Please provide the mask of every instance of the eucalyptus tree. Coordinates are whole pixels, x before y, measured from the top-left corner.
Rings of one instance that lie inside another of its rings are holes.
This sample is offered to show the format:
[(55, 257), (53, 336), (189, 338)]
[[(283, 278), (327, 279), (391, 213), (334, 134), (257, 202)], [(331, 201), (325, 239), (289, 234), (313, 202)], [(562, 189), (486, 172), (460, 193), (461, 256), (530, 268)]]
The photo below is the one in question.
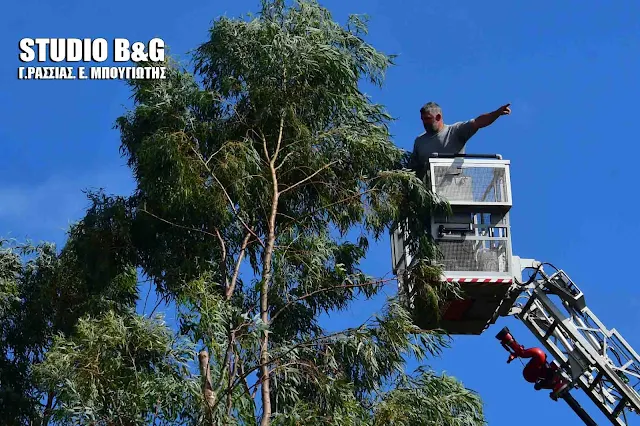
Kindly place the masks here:
[[(59, 337), (36, 371), (39, 383), (60, 393), (59, 419), (95, 417), (110, 425), (109, 415), (126, 419), (129, 424), (159, 420), (216, 424), (417, 424), (474, 425), (483, 423), (481, 400), (456, 380), (421, 370), (411, 378), (405, 364), (410, 357), (421, 362), (441, 352), (447, 338), (438, 331), (419, 328), (413, 315), (394, 297), (362, 324), (331, 332), (322, 327), (320, 316), (328, 314), (337, 319), (357, 301), (378, 295), (384, 287), (396, 288), (392, 277), (370, 275), (360, 266), (374, 243), (399, 222), (408, 225), (418, 237), (410, 246), (418, 260), (415, 273), (422, 314), (437, 316), (438, 296), (433, 248), (425, 236), (422, 218), (433, 209), (447, 209), (406, 166), (408, 154), (394, 145), (389, 131), (390, 115), (362, 91), (363, 83), (381, 86), (394, 57), (380, 52), (367, 42), (365, 18), (352, 15), (343, 26), (334, 21), (329, 11), (312, 1), (301, 1), (289, 6), (282, 0), (264, 0), (259, 14), (243, 19), (220, 18), (215, 21), (205, 42), (195, 50), (193, 71), (167, 59), (165, 80), (131, 80), (134, 107), (117, 120), (122, 149), (138, 186), (131, 197), (94, 194), (87, 215), (75, 228), (73, 253), (91, 260), (92, 277), (108, 270), (115, 283), (119, 273), (137, 268), (154, 284), (163, 299), (175, 305), (180, 323), (171, 337), (162, 326), (127, 312), (82, 318), (74, 335)], [(184, 370), (185, 354), (197, 348), (197, 369)], [(77, 368), (90, 360), (106, 377), (78, 372)], [(100, 329), (110, 330), (111, 340), (99, 336)], [(163, 372), (153, 380), (150, 371)]]

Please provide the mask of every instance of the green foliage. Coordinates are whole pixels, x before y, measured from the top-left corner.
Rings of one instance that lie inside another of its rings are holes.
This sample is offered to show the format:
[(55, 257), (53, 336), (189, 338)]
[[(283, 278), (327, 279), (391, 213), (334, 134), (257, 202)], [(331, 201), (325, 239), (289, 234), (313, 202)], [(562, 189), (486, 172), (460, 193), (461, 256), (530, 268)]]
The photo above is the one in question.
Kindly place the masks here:
[[(327, 10), (310, 0), (287, 5), (281, 0), (264, 1), (259, 15), (246, 20), (222, 18), (215, 21), (207, 41), (195, 50), (193, 73), (168, 59), (166, 80), (131, 80), (135, 106), (116, 121), (124, 154), (138, 186), (130, 197), (90, 194), (92, 205), (59, 254), (46, 245), (26, 267), (9, 255), (0, 274), (0, 314), (11, 317), (7, 332), (18, 356), (6, 362), (25, 376), (12, 382), (31, 388), (31, 412), (63, 422), (113, 424), (118, 417), (125, 425), (158, 422), (221, 424), (342, 424), (347, 425), (416, 424), (417, 418), (444, 425), (483, 424), (479, 399), (452, 379), (423, 374), (413, 381), (404, 371), (407, 359), (422, 361), (440, 354), (448, 341), (441, 333), (419, 327), (418, 319), (436, 316), (444, 288), (437, 286), (434, 246), (425, 235), (425, 216), (448, 209), (407, 167), (409, 155), (394, 145), (387, 127), (392, 117), (361, 90), (364, 81), (380, 86), (393, 59), (366, 42), (366, 19), (353, 15), (344, 26), (335, 23)], [(394, 280), (368, 275), (361, 266), (371, 245), (396, 226), (408, 227), (413, 237), (410, 248), (419, 263), (412, 275), (422, 304), (418, 318), (392, 297), (381, 312), (357, 327), (330, 332), (321, 326), (319, 316), (351, 309), (355, 300), (373, 298)], [(179, 330), (131, 313), (137, 294), (137, 269), (152, 282), (163, 299), (172, 301), (178, 314)]]
[(34, 375), (43, 388), (57, 395), (58, 407), (53, 410), (53, 420), (65, 424), (76, 422), (95, 424), (110, 424), (115, 418), (122, 424), (175, 424), (176, 420), (193, 417), (198, 411), (199, 384), (197, 380), (191, 378), (187, 366), (195, 354), (186, 341), (177, 341), (171, 330), (158, 318), (150, 319), (131, 314), (117, 315), (113, 312), (108, 312), (98, 318), (84, 318), (79, 320), (76, 331), (72, 338), (56, 337), (43, 362), (34, 367)]
[(483, 424), (484, 419), (481, 401), (477, 394), (468, 390), (458, 381), (452, 377), (444, 375), (437, 375), (430, 371), (420, 369), (417, 377), (408, 378), (398, 383), (396, 388), (382, 396), (380, 404), (376, 406), (373, 425), (413, 426), (432, 425), (466, 426)]
[(426, 330), (432, 330), (438, 328), (444, 306), (447, 301), (463, 299), (463, 293), (459, 284), (446, 282), (441, 279), (441, 268), (432, 260), (422, 259), (417, 261), (410, 269), (405, 272), (404, 291), (406, 298), (412, 300), (413, 307), (411, 310), (412, 319), (415, 324)]
[[(23, 266), (20, 250), (8, 242), (3, 240), (0, 246), (0, 343), (0, 395), (0, 412), (4, 413), (13, 422), (30, 418), (37, 418), (37, 413), (34, 407), (33, 401), (30, 397), (32, 392), (28, 378), (28, 363), (20, 356), (16, 357), (13, 353), (15, 350), (12, 345), (19, 342), (20, 335), (16, 331), (18, 325), (18, 316), (22, 304), (20, 282)], [(24, 334), (28, 334), (29, 330), (24, 330)]]
[(72, 228), (67, 246), (59, 254), (53, 244), (12, 244), (4, 241), (0, 253), (0, 302), (1, 325), (0, 366), (0, 411), (7, 414), (8, 418), (22, 421), (39, 418), (43, 409), (53, 403), (53, 397), (33, 383), (32, 365), (41, 362), (56, 335), (71, 336), (78, 319), (88, 314), (103, 312), (107, 310), (123, 311), (134, 305), (136, 296), (136, 274), (131, 264), (122, 265), (117, 273), (98, 275), (92, 272), (93, 264), (88, 264), (74, 249), (78, 237), (76, 228)]

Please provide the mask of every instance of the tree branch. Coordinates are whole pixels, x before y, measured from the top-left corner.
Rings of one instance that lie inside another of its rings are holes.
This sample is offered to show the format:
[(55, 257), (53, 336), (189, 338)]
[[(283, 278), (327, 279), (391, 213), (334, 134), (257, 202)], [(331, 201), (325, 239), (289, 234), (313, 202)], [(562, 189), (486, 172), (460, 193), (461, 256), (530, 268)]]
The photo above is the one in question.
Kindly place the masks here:
[(161, 296), (163, 297), (159, 298), (157, 303), (149, 315), (150, 318), (155, 312), (155, 311), (165, 299), (166, 297), (168, 300), (168, 296)]
[(241, 265), (243, 259), (245, 254), (249, 239), (251, 237), (251, 233), (247, 233), (242, 243), (241, 249), (237, 260), (233, 276), (230, 284), (227, 288), (225, 296), (226, 300), (229, 300), (233, 294), (235, 288)]
[[(319, 374), (321, 372), (316, 365), (311, 362), (304, 360), (296, 360), (294, 361), (290, 361), (283, 364), (279, 364), (275, 367), (270, 370), (270, 373), (273, 373), (278, 370), (289, 366), (296, 365), (301, 365), (307, 367), (315, 372)], [(261, 384), (260, 380), (248, 388), (249, 389), (256, 388)]]
[(309, 369), (319, 373), (319, 368), (318, 370), (317, 366), (310, 362), (305, 360), (293, 360), (295, 361), (290, 361), (283, 364), (278, 364), (278, 365), (269, 371), (272, 373), (279, 369), (285, 368), (289, 366), (296, 365), (301, 365), (309, 368)]
[(298, 218), (290, 224), (284, 229), (302, 222), (307, 218), (314, 215), (319, 211), (325, 210), (336, 205), (349, 201), (376, 190), (375, 187), (367, 190), (359, 192), (353, 195), (336, 201), (322, 206), (313, 210), (310, 212)]
[(199, 367), (202, 380), (202, 390), (204, 399), (207, 405), (207, 412), (210, 416), (217, 404), (219, 400), (215, 395), (213, 389), (209, 364), (209, 356), (208, 352), (203, 350), (198, 354), (199, 362)]
[(268, 150), (266, 137), (262, 131), (260, 131), (260, 136), (262, 140), (263, 144), (263, 153), (264, 151), (266, 161), (271, 164), (272, 163), (271, 158), (269, 155)]
[(223, 143), (222, 146), (209, 157), (204, 164), (206, 165), (204, 166), (208, 166), (208, 163), (221, 151), (229, 144), (229, 141)]
[[(237, 372), (237, 358), (231, 361), (231, 357), (235, 355), (235, 351), (233, 350), (233, 346), (229, 345), (231, 346), (228, 349), (230, 360), (229, 369), (228, 386), (230, 387), (232, 384)], [(227, 392), (227, 415), (231, 417), (231, 412), (233, 407), (233, 403), (232, 396), (233, 392)], [(230, 344), (232, 343), (235, 338), (232, 332), (230, 339)]]
[[(330, 339), (342, 335), (347, 335), (354, 331), (362, 330), (368, 322), (370, 318), (357, 327), (351, 328), (310, 339), (304, 342), (301, 342), (293, 346), (282, 354), (267, 361), (270, 363), (276, 362), (283, 358), (290, 353), (302, 347), (317, 343), (323, 340)], [(245, 380), (252, 373), (259, 369), (263, 368), (268, 364), (262, 363), (256, 365), (248, 370), (244, 371), (234, 382), (232, 386), (223, 391), (223, 395), (233, 390), (241, 380)], [(217, 398), (216, 405), (221, 399), (222, 398)], [(264, 377), (264, 374), (261, 379), (261, 381)]]
[(324, 165), (319, 169), (315, 172), (305, 178), (290, 186), (280, 191), (280, 195), (291, 190), (301, 185), (310, 180), (317, 175), (327, 168), (330, 167), (338, 162), (337, 160)]
[(224, 241), (217, 227), (215, 228), (216, 234), (217, 236), (221, 245), (222, 254), (221, 265), (221, 276), (224, 276), (225, 280), (225, 287), (228, 289), (229, 285), (226, 272), (226, 246)]
[(341, 289), (360, 288), (384, 283), (390, 281), (395, 280), (395, 278), (390, 278), (388, 279), (382, 279), (359, 284), (343, 284), (320, 289), (307, 293), (297, 298), (292, 300), (287, 303), (272, 316), (271, 321), (272, 322), (287, 308), (293, 304), (323, 292)]
[(196, 156), (201, 162), (212, 178), (217, 182), (224, 194), (229, 204), (233, 211), (236, 218), (240, 221), (247, 231), (251, 233), (256, 239), (264, 248), (264, 244), (262, 241), (240, 216), (238, 211), (226, 189), (215, 174), (211, 169), (200, 153), (197, 151), (193, 145), (189, 144), (190, 148)]
[(51, 417), (53, 405), (53, 402), (55, 395), (53, 391), (51, 391), (47, 393), (47, 399), (45, 407), (43, 413), (42, 426), (47, 426)]
[(279, 130), (279, 134), (278, 136), (276, 149), (274, 153), (272, 167), (274, 167), (274, 171), (277, 170), (274, 166), (280, 151), (281, 146), (283, 138), (284, 122), (284, 112), (283, 112), (280, 118)]
[(186, 226), (175, 223), (168, 220), (160, 217), (150, 212), (143, 208), (139, 210), (153, 217), (158, 220), (175, 227), (190, 231), (199, 232), (212, 237), (217, 237), (217, 235), (213, 233), (204, 230)]
[(294, 154), (293, 150), (292, 152), (287, 153), (281, 162), (276, 168), (276, 170), (277, 170), (283, 166), (286, 162), (286, 161), (289, 157), (290, 156)]
[[(251, 394), (250, 388), (246, 379), (248, 376), (248, 374), (245, 374), (244, 365), (242, 358), (241, 358), (238, 353), (237, 358), (238, 368), (244, 388), (245, 392), (250, 396), (252, 400), (255, 398), (255, 393)], [(229, 389), (231, 389), (232, 383), (229, 384)]]

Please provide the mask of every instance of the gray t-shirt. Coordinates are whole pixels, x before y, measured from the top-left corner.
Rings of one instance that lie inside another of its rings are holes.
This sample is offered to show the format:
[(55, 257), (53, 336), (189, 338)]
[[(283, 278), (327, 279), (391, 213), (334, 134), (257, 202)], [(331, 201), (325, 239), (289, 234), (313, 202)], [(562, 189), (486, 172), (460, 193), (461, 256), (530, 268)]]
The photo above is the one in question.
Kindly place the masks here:
[(478, 131), (473, 124), (474, 120), (467, 120), (469, 121), (459, 122), (449, 125), (444, 125), (442, 130), (436, 134), (430, 135), (425, 132), (417, 137), (414, 143), (413, 156), (412, 161), (417, 169), (422, 169), (432, 153), (447, 154), (465, 154), (465, 143)]

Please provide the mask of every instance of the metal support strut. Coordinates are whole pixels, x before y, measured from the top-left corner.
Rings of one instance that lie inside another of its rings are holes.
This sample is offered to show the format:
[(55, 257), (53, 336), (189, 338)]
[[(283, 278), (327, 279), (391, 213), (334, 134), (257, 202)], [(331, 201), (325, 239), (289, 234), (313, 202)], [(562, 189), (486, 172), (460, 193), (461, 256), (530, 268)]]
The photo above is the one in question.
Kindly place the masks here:
[(568, 391), (560, 397), (565, 400), (570, 407), (579, 417), (587, 426), (598, 426), (597, 424), (587, 413), (573, 397)]
[[(615, 329), (609, 329), (588, 309), (583, 293), (561, 269), (549, 276), (545, 273), (541, 263), (532, 260), (522, 268), (536, 271), (525, 284), (516, 283), (512, 289), (512, 300), (516, 301), (508, 313), (521, 320), (542, 344), (554, 359), (552, 363), (547, 362), (546, 355), (540, 348), (526, 349), (517, 343), (506, 327), (496, 336), (511, 354), (510, 361), (516, 357), (531, 358), (524, 372), (525, 379), (536, 384), (535, 389), (552, 389), (551, 396), (553, 400), (564, 399), (586, 424), (596, 424), (569, 393), (573, 389), (581, 388), (606, 417), (615, 425), (627, 426), (627, 413), (640, 413), (640, 357)], [(522, 303), (517, 303), (517, 299), (522, 299)]]

